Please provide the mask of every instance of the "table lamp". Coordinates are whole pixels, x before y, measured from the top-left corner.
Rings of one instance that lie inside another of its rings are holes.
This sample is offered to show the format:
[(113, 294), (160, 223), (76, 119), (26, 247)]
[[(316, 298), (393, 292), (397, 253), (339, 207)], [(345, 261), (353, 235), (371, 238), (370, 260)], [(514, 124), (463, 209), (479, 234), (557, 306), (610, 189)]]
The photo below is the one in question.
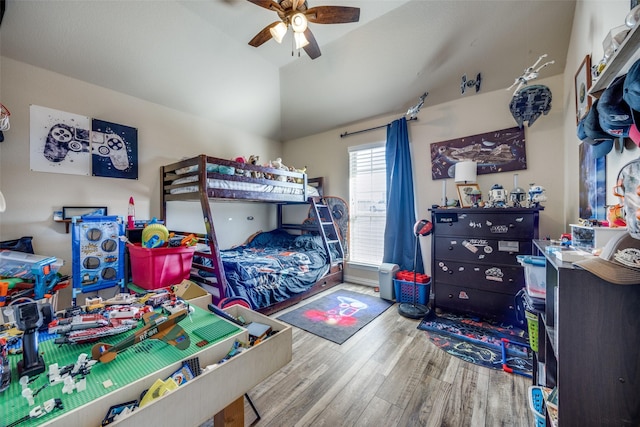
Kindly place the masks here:
[(454, 179), (456, 183), (465, 183), (463, 184), (471, 183), (475, 183), (477, 176), (477, 163), (474, 161), (464, 161), (456, 163), (455, 168), (455, 177)]

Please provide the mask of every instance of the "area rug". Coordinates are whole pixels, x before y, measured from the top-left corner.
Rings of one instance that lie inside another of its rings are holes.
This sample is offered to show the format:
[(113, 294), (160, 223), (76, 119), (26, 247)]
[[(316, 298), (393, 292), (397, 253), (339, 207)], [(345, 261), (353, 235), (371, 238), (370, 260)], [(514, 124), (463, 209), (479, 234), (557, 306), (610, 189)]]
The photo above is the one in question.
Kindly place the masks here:
[(529, 346), (528, 338), (525, 331), (519, 328), (508, 325), (447, 313), (436, 315), (431, 313), (419, 322), (418, 328), (427, 332), (429, 338), (436, 346), (450, 354), (468, 362), (492, 369), (503, 370), (508, 372), (525, 376), (531, 376), (533, 364), (533, 354)]
[(392, 303), (377, 297), (346, 290), (338, 290), (284, 314), (276, 318), (291, 325), (338, 344), (342, 344), (362, 328), (390, 307)]

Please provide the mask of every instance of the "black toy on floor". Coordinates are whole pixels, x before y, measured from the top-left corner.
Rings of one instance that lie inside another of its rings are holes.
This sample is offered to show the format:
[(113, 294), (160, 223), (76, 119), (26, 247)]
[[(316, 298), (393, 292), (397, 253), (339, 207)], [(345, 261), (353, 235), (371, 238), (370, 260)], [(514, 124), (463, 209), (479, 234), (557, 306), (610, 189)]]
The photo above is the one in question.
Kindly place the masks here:
[(17, 365), (19, 376), (35, 376), (45, 371), (46, 368), (43, 357), (38, 353), (38, 329), (43, 325), (43, 317), (36, 302), (18, 304), (15, 308), (16, 312), (16, 322), (18, 329), (23, 330), (22, 344), (23, 356), (23, 360), (19, 361)]

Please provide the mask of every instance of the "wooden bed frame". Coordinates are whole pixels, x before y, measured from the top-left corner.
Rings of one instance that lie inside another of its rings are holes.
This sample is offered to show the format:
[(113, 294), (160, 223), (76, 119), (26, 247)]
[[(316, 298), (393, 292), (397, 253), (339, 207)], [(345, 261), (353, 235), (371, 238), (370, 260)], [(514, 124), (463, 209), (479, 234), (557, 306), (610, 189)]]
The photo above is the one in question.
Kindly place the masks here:
[[(196, 252), (196, 255), (209, 260), (211, 267), (194, 262), (193, 267), (211, 274), (213, 279), (204, 281), (200, 276), (192, 275), (191, 280), (201, 285), (214, 288), (212, 302), (217, 305), (226, 295), (227, 283), (216, 237), (209, 200), (226, 200), (249, 201), (278, 204), (278, 226), (282, 226), (282, 205), (308, 203), (307, 184), (317, 188), (319, 193), (323, 195), (323, 178), (308, 179), (304, 173), (278, 169), (237, 162), (205, 155), (201, 155), (161, 167), (161, 208), (162, 218), (166, 220), (168, 201), (200, 201), (206, 233), (172, 230), (179, 235), (195, 234), (200, 243), (206, 244), (211, 252)], [(289, 299), (270, 306), (255, 309), (264, 314), (270, 314), (295, 304), (308, 297), (343, 282), (343, 262), (337, 262), (330, 266), (330, 271), (306, 291), (296, 295)], [(249, 187), (244, 189), (215, 188), (211, 180), (230, 181), (251, 185), (264, 185), (274, 189), (270, 192), (262, 192)], [(207, 171), (207, 165), (217, 165), (235, 169), (237, 174), (231, 175)], [(309, 231), (318, 231), (317, 225), (301, 225), (286, 224), (286, 229), (295, 229)], [(175, 184), (177, 178), (188, 178), (193, 181)]]

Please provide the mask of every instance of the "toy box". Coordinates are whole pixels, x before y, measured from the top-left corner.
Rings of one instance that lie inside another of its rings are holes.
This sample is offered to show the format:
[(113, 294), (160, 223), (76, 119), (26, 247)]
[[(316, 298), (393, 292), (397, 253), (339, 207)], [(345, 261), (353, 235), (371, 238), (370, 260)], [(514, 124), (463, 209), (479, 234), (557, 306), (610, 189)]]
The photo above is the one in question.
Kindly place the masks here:
[(183, 246), (175, 247), (143, 248), (140, 244), (128, 245), (131, 265), (132, 281), (135, 285), (148, 290), (163, 288), (181, 283), (184, 280), (189, 278), (193, 257), (195, 250), (195, 246), (187, 247)]
[(518, 262), (524, 267), (525, 273), (525, 281), (527, 293), (530, 297), (544, 300), (546, 295), (546, 264), (545, 257), (524, 255), (518, 255), (517, 258)]
[(424, 283), (419, 283), (417, 282), (414, 284), (413, 280), (409, 281), (405, 280), (394, 279), (395, 296), (398, 303), (413, 303), (425, 305), (429, 302), (430, 282)]

